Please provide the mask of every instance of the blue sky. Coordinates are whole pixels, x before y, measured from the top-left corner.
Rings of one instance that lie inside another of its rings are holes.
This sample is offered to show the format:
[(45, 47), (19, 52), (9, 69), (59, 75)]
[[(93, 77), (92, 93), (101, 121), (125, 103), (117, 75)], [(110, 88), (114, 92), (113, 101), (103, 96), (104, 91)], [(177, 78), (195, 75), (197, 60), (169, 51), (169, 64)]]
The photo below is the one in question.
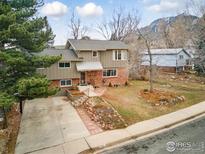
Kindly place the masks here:
[[(44, 0), (45, 4), (39, 11), (42, 16), (47, 16), (50, 24), (53, 30), (56, 35), (55, 41), (55, 45), (63, 45), (70, 36), (68, 26), (70, 17), (73, 11), (75, 11), (76, 15), (81, 19), (83, 24), (90, 27), (87, 35), (94, 39), (103, 39), (103, 37), (94, 29), (95, 25), (100, 23), (105, 20), (109, 20), (112, 15), (113, 10), (122, 7), (126, 10), (138, 9), (139, 15), (141, 19), (140, 26), (144, 26), (150, 24), (154, 20), (158, 18), (171, 16), (176, 15), (185, 11), (188, 0), (54, 0), (56, 1), (50, 0)], [(194, 0), (197, 1), (203, 1), (201, 0)]]

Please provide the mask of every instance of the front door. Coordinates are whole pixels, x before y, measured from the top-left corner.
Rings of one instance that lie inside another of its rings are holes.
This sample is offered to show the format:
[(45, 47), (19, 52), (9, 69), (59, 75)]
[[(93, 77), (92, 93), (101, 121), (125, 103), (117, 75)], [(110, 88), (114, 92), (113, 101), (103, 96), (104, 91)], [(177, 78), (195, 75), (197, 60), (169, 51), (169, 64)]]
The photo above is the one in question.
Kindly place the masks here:
[(82, 84), (86, 84), (85, 79), (85, 72), (81, 72), (80, 77), (80, 83)]

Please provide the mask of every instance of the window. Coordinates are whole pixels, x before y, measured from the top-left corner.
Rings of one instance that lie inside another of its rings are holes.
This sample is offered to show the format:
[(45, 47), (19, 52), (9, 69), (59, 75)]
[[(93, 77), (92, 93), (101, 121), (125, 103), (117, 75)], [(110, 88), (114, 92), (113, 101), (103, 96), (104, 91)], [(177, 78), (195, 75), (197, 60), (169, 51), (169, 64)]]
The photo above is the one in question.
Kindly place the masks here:
[(98, 52), (97, 51), (93, 51), (92, 54), (93, 57), (97, 57), (98, 56)]
[(70, 62), (59, 62), (59, 68), (70, 68)]
[(106, 77), (116, 77), (117, 76), (117, 72), (116, 69), (106, 69), (108, 70), (103, 70), (103, 76)]
[(72, 80), (60, 80), (60, 86), (63, 87), (72, 86)]
[(184, 58), (183, 55), (179, 55), (179, 59), (183, 59)]
[(125, 50), (117, 50), (113, 51), (113, 60), (127, 60), (127, 51)]

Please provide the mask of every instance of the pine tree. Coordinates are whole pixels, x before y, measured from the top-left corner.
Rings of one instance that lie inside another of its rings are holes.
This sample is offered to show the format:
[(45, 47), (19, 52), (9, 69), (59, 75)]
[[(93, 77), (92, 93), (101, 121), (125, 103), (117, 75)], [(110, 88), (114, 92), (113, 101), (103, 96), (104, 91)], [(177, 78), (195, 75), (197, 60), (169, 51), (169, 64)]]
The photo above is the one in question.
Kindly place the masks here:
[[(56, 89), (51, 88), (49, 82), (45, 77), (40, 75), (36, 73), (36, 69), (41, 66), (47, 67), (54, 63), (60, 59), (60, 57), (50, 57), (46, 56), (42, 57), (38, 56), (36, 53), (40, 52), (47, 47), (53, 42), (55, 36), (53, 35), (52, 30), (49, 25), (46, 17), (38, 17), (37, 12), (38, 10), (43, 4), (42, 0), (1, 0), (0, 3), (0, 95), (7, 96), (9, 97), (4, 97), (7, 101), (0, 100), (0, 101), (1, 106), (7, 106), (4, 104), (8, 104), (12, 101), (11, 97), (13, 97), (14, 93), (19, 93), (20, 95), (24, 95), (25, 99), (29, 98), (33, 98), (43, 96), (47, 96), (51, 94), (55, 93)], [(29, 91), (29, 95), (25, 95), (25, 91)], [(5, 103), (1, 103), (2, 102), (7, 102)]]

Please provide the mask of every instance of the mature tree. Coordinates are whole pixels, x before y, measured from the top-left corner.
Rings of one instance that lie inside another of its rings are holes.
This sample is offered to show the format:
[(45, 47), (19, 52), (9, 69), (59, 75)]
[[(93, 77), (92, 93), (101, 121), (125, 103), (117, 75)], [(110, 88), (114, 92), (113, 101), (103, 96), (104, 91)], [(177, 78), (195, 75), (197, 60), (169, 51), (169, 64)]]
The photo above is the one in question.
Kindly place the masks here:
[(195, 42), (196, 46), (196, 54), (195, 54), (196, 56), (194, 61), (195, 63), (195, 70), (199, 73), (197, 74), (201, 74), (205, 75), (205, 13), (204, 15), (199, 21), (199, 22), (197, 26), (197, 30), (198, 34), (196, 44)]
[(79, 17), (78, 19), (73, 11), (71, 18), (70, 17), (70, 22), (68, 26), (69, 28), (69, 30), (73, 39), (76, 39), (83, 38), (86, 34), (88, 30), (87, 27), (83, 26), (81, 21)]
[(148, 38), (147, 39), (145, 35), (143, 35), (141, 31), (139, 30), (141, 29), (137, 29), (137, 30), (139, 37), (138, 39), (141, 40), (143, 40), (149, 57), (149, 78), (150, 86), (149, 91), (152, 92), (153, 92), (154, 88), (153, 87), (154, 76), (153, 61), (151, 50), (151, 42)]
[(137, 28), (139, 23), (139, 19), (138, 14), (136, 11), (125, 13), (121, 7), (120, 9), (116, 10), (113, 11), (113, 14), (111, 19), (107, 23), (106, 21), (101, 24), (98, 25), (97, 30), (105, 39), (110, 40), (120, 40), (122, 41), (131, 34), (135, 33), (137, 32)]
[[(47, 80), (36, 73), (36, 69), (42, 65), (42, 64), (46, 67), (54, 63), (60, 59), (60, 57), (46, 57), (48, 56), (40, 57), (36, 53), (40, 52), (50, 44), (54, 38), (52, 31), (48, 24), (46, 17), (38, 17), (36, 13), (39, 7), (43, 5), (42, 0), (4, 0), (0, 2), (0, 92), (11, 97), (18, 92), (22, 95), (25, 95), (19, 91), (19, 87), (18, 83), (23, 80), (25, 82), (21, 82), (22, 86), (26, 83), (31, 81), (34, 77), (36, 82), (34, 86), (27, 87), (26, 91), (33, 91), (30, 89), (35, 89), (36, 93), (33, 97), (42, 96), (42, 87), (44, 87), (44, 91), (45, 96), (50, 94), (49, 90), (53, 91), (53, 89), (48, 88), (50, 85), (43, 83)], [(2, 97), (8, 100), (12, 100), (7, 97)], [(6, 101), (0, 100), (2, 102), (9, 102), (11, 101)]]
[(189, 0), (187, 4), (188, 10), (189, 12), (193, 12), (200, 17), (197, 22), (197, 24), (195, 24), (194, 29), (195, 34), (193, 39), (195, 43), (195, 49), (196, 49), (194, 61), (195, 69), (199, 75), (205, 75), (205, 1), (199, 1)]

